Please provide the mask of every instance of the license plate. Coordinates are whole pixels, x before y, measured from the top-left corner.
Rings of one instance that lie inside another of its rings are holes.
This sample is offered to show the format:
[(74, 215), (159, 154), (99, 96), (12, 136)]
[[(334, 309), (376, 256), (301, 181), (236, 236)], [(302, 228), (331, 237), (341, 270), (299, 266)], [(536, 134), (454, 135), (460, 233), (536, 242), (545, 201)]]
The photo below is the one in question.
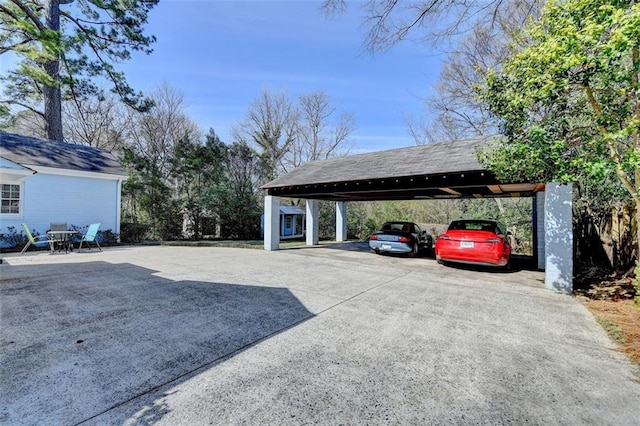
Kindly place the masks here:
[(389, 250), (391, 249), (391, 245), (389, 244), (382, 244), (382, 246), (381, 246), (383, 250)]
[(474, 248), (474, 242), (470, 241), (461, 241), (460, 244), (460, 248)]

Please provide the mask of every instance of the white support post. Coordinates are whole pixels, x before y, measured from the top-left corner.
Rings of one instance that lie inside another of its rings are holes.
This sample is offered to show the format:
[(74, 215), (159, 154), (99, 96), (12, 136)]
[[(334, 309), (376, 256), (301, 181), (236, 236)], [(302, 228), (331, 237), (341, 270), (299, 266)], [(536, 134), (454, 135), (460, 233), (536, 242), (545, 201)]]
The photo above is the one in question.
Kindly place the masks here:
[(545, 211), (545, 191), (541, 191), (536, 193), (533, 199), (534, 217), (535, 222), (534, 224), (536, 242), (533, 248), (536, 250), (537, 266), (538, 270), (545, 270), (545, 229), (544, 225)]
[(272, 196), (266, 195), (264, 202), (264, 250), (279, 250), (280, 230), (280, 197)]
[(544, 240), (545, 250), (545, 286), (549, 289), (567, 293), (571, 292), (573, 287), (573, 235), (572, 212), (572, 184), (561, 184), (553, 182), (546, 185), (545, 194), (545, 215), (544, 222), (545, 236)]
[(341, 202), (336, 202), (336, 242), (342, 242), (347, 240), (347, 207), (345, 202), (339, 201)]
[(319, 217), (318, 200), (306, 199), (306, 245), (317, 245), (319, 241)]

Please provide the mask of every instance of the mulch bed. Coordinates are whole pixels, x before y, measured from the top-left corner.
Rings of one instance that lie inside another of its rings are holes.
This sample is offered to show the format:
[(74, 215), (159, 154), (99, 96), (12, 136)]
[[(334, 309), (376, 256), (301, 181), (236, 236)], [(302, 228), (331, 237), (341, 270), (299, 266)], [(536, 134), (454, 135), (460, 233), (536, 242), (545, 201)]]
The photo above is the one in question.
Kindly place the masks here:
[(574, 282), (576, 289), (574, 293), (592, 313), (598, 321), (618, 344), (618, 349), (625, 354), (636, 364), (640, 366), (640, 304), (634, 302), (636, 290), (633, 284), (633, 271), (619, 272), (606, 274), (596, 268), (590, 268), (577, 275)]

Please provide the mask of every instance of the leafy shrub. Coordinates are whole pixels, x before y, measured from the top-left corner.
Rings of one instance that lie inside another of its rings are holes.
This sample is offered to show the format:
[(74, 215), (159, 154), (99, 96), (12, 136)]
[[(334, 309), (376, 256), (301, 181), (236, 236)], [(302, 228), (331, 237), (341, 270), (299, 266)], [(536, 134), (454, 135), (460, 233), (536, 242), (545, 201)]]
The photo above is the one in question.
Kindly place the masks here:
[(145, 237), (150, 227), (147, 224), (126, 222), (121, 224), (120, 235), (122, 243), (140, 243)]
[(14, 226), (8, 226), (8, 233), (0, 233), (0, 249), (8, 249), (13, 248), (17, 246), (22, 246), (27, 243), (27, 238), (25, 233), (21, 230), (18, 232)]
[(99, 243), (102, 244), (108, 245), (117, 244), (118, 242), (118, 234), (114, 233), (111, 229), (108, 229), (103, 231), (99, 231), (97, 237)]

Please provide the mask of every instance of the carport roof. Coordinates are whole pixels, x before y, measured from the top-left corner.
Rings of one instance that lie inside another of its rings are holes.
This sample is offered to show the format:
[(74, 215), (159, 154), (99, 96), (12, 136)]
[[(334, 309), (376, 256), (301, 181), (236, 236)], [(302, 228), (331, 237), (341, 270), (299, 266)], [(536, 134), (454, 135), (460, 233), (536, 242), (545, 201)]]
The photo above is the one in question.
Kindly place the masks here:
[(447, 198), (514, 196), (530, 196), (545, 186), (526, 182), (499, 182), (494, 175), (483, 167), (477, 160), (476, 153), (479, 148), (498, 140), (498, 136), (488, 136), (362, 154), (311, 162), (304, 164), (263, 186), (269, 195), (285, 197), (323, 199), (340, 201)]

